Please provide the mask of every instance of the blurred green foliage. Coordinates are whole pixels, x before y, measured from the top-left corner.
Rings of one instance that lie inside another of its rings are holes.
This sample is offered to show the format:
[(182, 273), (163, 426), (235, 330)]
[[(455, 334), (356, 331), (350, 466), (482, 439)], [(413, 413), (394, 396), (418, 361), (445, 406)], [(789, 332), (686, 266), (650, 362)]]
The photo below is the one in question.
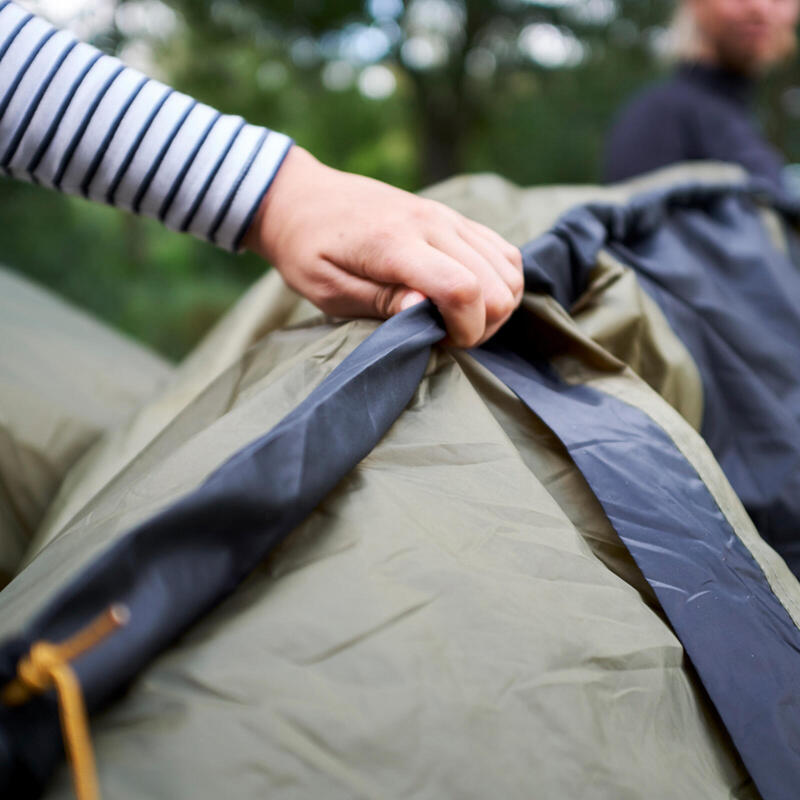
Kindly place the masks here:
[[(597, 181), (604, 135), (618, 106), (634, 91), (664, 71), (652, 47), (667, 22), (672, 5), (668, 0), (496, 0), (439, 0), (350, 2), (346, 0), (166, 0), (179, 21), (170, 31), (132, 31), (118, 12), (116, 25), (98, 34), (94, 44), (123, 56), (132, 41), (144, 40), (162, 77), (177, 87), (223, 110), (285, 132), (331, 166), (372, 176), (412, 190), (456, 172), (491, 170), (524, 185)], [(19, 270), (174, 359), (180, 358), (267, 266), (251, 256), (234, 256), (194, 239), (169, 232), (155, 222), (4, 179), (0, 183), (0, 262)], [(791, 160), (800, 160), (800, 124), (785, 106), (800, 105), (797, 65), (792, 63), (765, 83), (762, 111), (767, 131)], [(379, 97), (359, 87), (359, 76), (377, 64), (391, 71), (395, 91)], [(146, 12), (148, 0), (118, 0), (119, 10), (137, 5)]]

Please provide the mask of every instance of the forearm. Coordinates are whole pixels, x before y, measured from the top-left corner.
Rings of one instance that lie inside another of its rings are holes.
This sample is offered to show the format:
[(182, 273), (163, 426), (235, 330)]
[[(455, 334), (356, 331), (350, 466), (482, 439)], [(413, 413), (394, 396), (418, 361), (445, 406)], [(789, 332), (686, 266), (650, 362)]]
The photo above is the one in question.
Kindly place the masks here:
[(7, 174), (157, 218), (173, 229), (189, 232), (230, 249), (238, 248), (268, 187), (291, 143), (286, 136), (219, 112), (144, 75), (32, 15), (9, 0), (0, 0), (0, 168)]

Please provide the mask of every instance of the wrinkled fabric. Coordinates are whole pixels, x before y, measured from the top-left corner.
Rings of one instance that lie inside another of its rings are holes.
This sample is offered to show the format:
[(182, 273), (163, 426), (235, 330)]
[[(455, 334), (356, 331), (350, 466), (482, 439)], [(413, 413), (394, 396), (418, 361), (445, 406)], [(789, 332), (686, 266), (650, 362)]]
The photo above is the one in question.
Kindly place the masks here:
[[(295, 326), (271, 332), (257, 321), (227, 330), (251, 330), (202, 379), (202, 368), (126, 430), (91, 449), (55, 503), (60, 507), (15, 580), (0, 595), (1, 671), (6, 678), (32, 637), (63, 635), (119, 590), (135, 602), (131, 625), (75, 664), (92, 706), (110, 698), (138, 671), (129, 691), (92, 719), (101, 783), (110, 797), (247, 797), (487, 797), (757, 797), (758, 793), (674, 633), (685, 637), (690, 657), (709, 624), (731, 609), (750, 615), (746, 624), (724, 630), (726, 653), (758, 653), (756, 662), (731, 665), (706, 686), (765, 798), (781, 798), (797, 781), (782, 759), (791, 758), (796, 692), (790, 680), (800, 613), (800, 588), (784, 563), (757, 533), (702, 440), (668, 403), (542, 291), (529, 293), (509, 330), (511, 352), (524, 355), (526, 378), (551, 375), (557, 413), (549, 412), (536, 392), (522, 403), (481, 354), (429, 349), (441, 332), (423, 305), (381, 327), (369, 322), (336, 323), (300, 313)], [(52, 697), (0, 718), (0, 773), (32, 793), (41, 790), (60, 748)], [(674, 592), (703, 572), (675, 570), (686, 542), (702, 549), (706, 564), (731, 577), (706, 594)], [(650, 537), (664, 537), (663, 558), (648, 562), (634, 546), (648, 540), (619, 529), (648, 516)], [(678, 368), (666, 384), (676, 405), (693, 393), (698, 373)], [(288, 537), (225, 602), (217, 603), (278, 538), (264, 533), (280, 529)], [(275, 293), (272, 307), (250, 312), (282, 325), (293, 302)], [(663, 458), (653, 481), (636, 465), (649, 446)], [(322, 496), (309, 513), (294, 504), (309, 484)], [(711, 649), (695, 665), (706, 682), (719, 667)], [(122, 553), (126, 567), (116, 584), (103, 569)], [(574, 386), (588, 401), (584, 415), (568, 413)], [(63, 768), (47, 791), (53, 798), (70, 792)], [(289, 430), (304, 431), (290, 447), (268, 448)], [(163, 647), (200, 611), (204, 617), (166, 651)], [(613, 432), (643, 422), (641, 443)], [(649, 516), (630, 492), (645, 480)], [(752, 691), (754, 674), (786, 694)], [(692, 358), (673, 343), (665, 366)], [(348, 399), (336, 414), (321, 412), (335, 396)], [(413, 353), (394, 366), (374, 354)], [(562, 256), (588, 251), (580, 238)], [(376, 446), (362, 459), (359, 450), (372, 437)]]
[[(460, 358), (441, 353), (434, 358), (410, 405), (378, 446), (292, 536), (281, 551), (212, 616), (211, 640), (202, 626), (150, 668), (122, 704), (112, 706), (108, 735), (101, 716), (94, 728), (102, 784), (111, 796), (216, 796), (236, 774), (242, 796), (261, 796), (267, 789), (290, 796), (373, 796), (387, 790), (396, 795), (484, 797), (494, 786), (508, 796), (526, 797), (539, 786), (545, 795), (636, 796), (642, 775), (623, 752), (637, 745), (643, 771), (658, 772), (667, 796), (724, 796), (734, 789), (752, 797), (746, 775), (685, 666), (680, 645), (653, 605), (646, 586), (634, 588), (607, 567), (604, 558), (638, 585), (639, 575), (549, 433), (524, 416), (514, 425), (502, 418), (520, 416), (503, 387)], [(4, 593), (3, 628), (39, 602), (26, 588), (47, 580), (56, 562), (68, 574), (93, 558), (85, 552), (91, 541), (125, 540), (124, 508), (175, 490), (164, 483), (176, 467), (166, 458), (127, 488), (119, 486), (92, 503), (94, 510), (49, 543)], [(299, 375), (258, 377), (269, 363), (250, 353), (247, 377), (239, 382), (238, 403), (215, 424), (235, 433), (278, 387), (295, 403)], [(297, 366), (328, 363), (375, 327), (353, 324), (286, 333), (295, 345), (315, 332)], [(52, 705), (44, 702), (26, 707), (21, 741), (36, 750), (33, 766), (41, 768), (58, 737)], [(186, 464), (205, 440), (226, 441), (220, 430), (210, 437), (206, 427), (184, 441), (176, 431), (168, 449)], [(79, 661), (75, 665), (83, 682), (117, 680), (121, 674)], [(149, 757), (113, 743), (141, 725)], [(575, 499), (575, 524), (560, 506), (568, 495)], [(62, 616), (80, 613), (74, 604), (56, 607)], [(187, 533), (184, 564), (195, 557)], [(696, 749), (687, 764), (686, 736)], [(126, 636), (135, 636), (134, 615)], [(671, 774), (681, 762), (681, 779)]]
[(510, 349), (500, 345), (475, 353), (479, 361), (507, 384), (534, 413), (538, 413), (563, 442), (596, 495), (613, 526), (650, 583), (701, 678), (764, 798), (792, 798), (800, 775), (800, 756), (794, 745), (800, 735), (800, 682), (796, 662), (800, 638), (796, 623), (778, 601), (757, 564), (690, 465), (666, 434), (638, 409), (582, 386), (566, 386), (544, 366), (534, 368)]
[(638, 285), (653, 299), (690, 355), (702, 380), (703, 409), (700, 430), (763, 535), (780, 553), (800, 576), (800, 341), (800, 270), (787, 252), (774, 245), (757, 211), (760, 188), (756, 187), (688, 186), (648, 194), (625, 207), (595, 204), (568, 212), (550, 233), (528, 244), (523, 252), (535, 286), (556, 298), (566, 308), (571, 308), (589, 285), (602, 247), (635, 273)]

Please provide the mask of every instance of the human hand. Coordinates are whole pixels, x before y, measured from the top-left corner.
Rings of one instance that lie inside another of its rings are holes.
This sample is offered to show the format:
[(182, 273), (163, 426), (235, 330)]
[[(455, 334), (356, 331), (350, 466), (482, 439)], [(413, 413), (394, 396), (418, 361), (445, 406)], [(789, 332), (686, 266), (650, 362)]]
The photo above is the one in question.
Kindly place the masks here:
[(440, 203), (418, 197), (375, 180), (338, 171), (322, 164), (309, 153), (296, 145), (292, 147), (266, 195), (243, 242), (245, 246), (273, 263), (289, 285), (328, 314), (341, 317), (367, 317), (386, 318), (429, 297), (443, 315), (450, 343), (468, 348), (486, 340), (502, 326), (521, 300), (523, 288), (521, 252), (490, 229), (464, 217)]

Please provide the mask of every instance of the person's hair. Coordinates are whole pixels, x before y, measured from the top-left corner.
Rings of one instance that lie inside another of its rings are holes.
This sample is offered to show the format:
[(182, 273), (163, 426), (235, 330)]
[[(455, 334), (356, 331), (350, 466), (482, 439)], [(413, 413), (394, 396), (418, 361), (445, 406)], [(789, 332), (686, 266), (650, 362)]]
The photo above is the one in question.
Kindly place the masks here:
[(685, 2), (679, 2), (667, 34), (667, 45), (663, 52), (667, 59), (674, 62), (683, 61), (692, 61), (698, 58), (701, 48), (701, 37), (697, 24), (691, 11)]
[[(701, 34), (693, 14), (686, 0), (678, 0), (677, 7), (668, 30), (666, 47), (663, 52), (669, 61), (694, 61), (701, 55), (703, 44)], [(786, 60), (797, 51), (797, 38), (795, 29), (791, 28), (786, 30), (784, 39), (774, 55), (773, 64)]]

